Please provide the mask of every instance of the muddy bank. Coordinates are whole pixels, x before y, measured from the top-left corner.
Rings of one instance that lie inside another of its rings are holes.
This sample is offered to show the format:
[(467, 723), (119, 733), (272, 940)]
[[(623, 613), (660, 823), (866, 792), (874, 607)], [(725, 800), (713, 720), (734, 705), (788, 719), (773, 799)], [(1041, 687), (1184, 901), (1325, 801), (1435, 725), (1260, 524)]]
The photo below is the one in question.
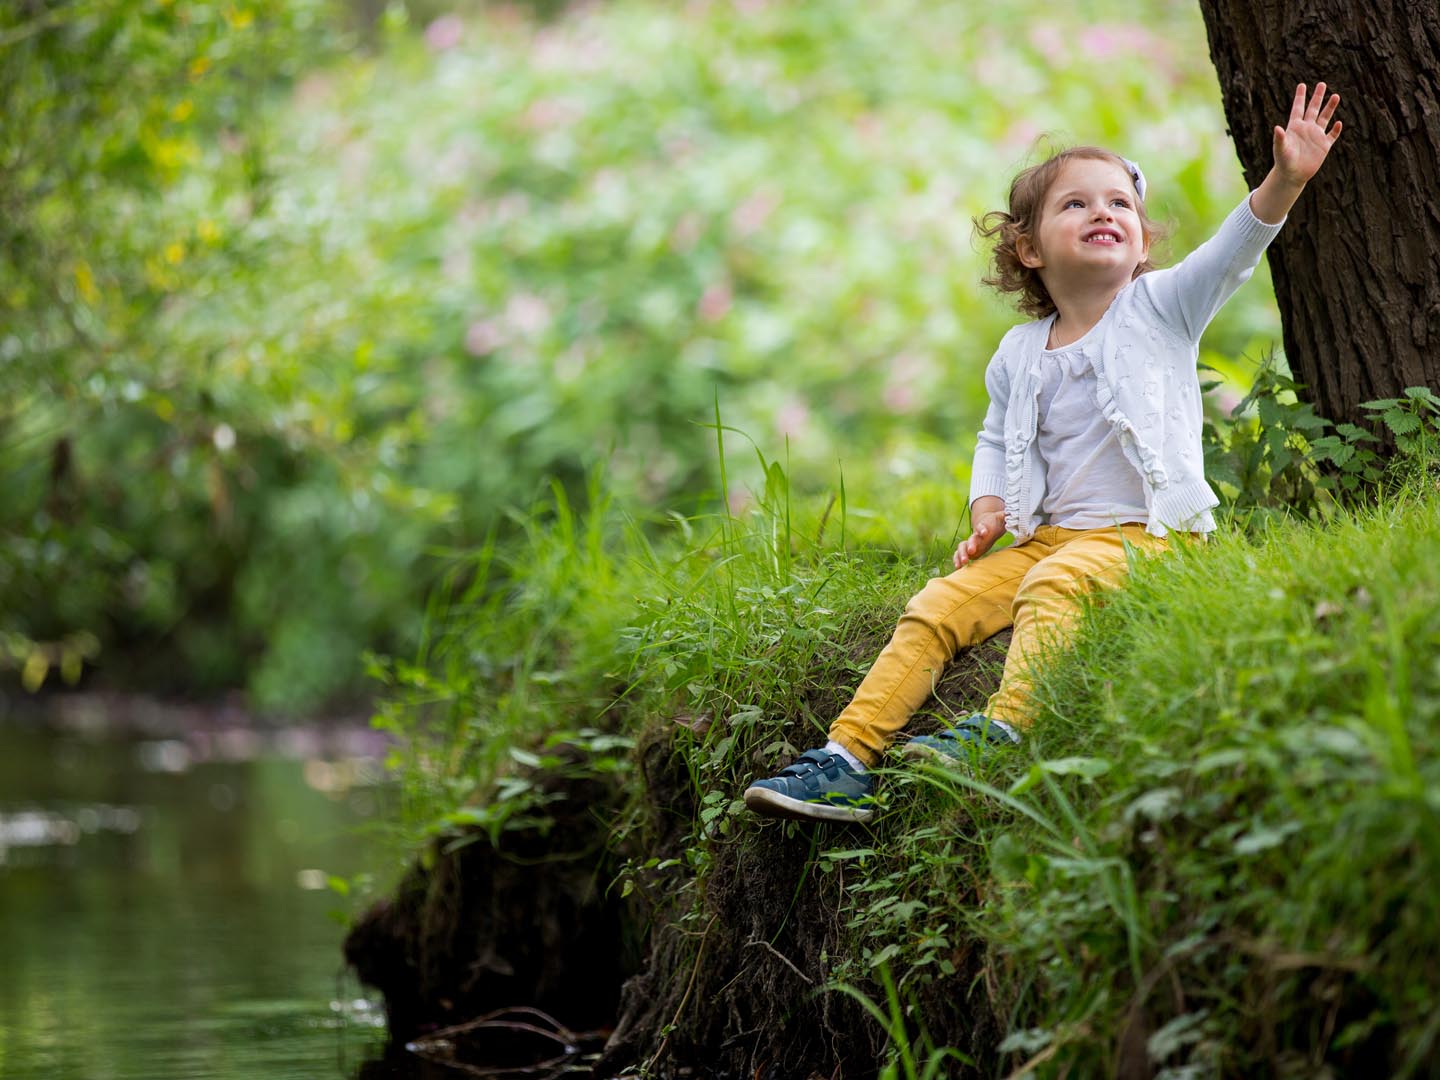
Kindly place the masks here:
[[(832, 988), (832, 969), (856, 935), (839, 917), (844, 891), (857, 885), (856, 871), (820, 873), (815, 856), (822, 847), (863, 846), (886, 826), (742, 826), (700, 850), (689, 846), (701, 811), (687, 756), (694, 753), (693, 720), (682, 717), (651, 720), (634, 751), (634, 770), (616, 777), (569, 768), (533, 777), (548, 797), (545, 822), (436, 840), (390, 898), (371, 909), (347, 938), (344, 953), (363, 981), (384, 992), (395, 1046), (517, 1007), (538, 1008), (548, 1020), (588, 1039), (569, 1063), (585, 1062), (600, 1078), (638, 1074), (788, 1078), (873, 1076), (881, 1066), (889, 1037), (854, 998)], [(958, 936), (947, 956), (949, 974), (917, 989), (914, 1018), (936, 1042), (992, 1063), (1001, 1031), (985, 993), (982, 949)], [(950, 664), (929, 707), (941, 716), (980, 707), (998, 682), (1004, 635)], [(471, 1065), (492, 1066), (515, 1045), (502, 1029), (483, 1026), (444, 1036), (441, 1051)], [(848, 698), (848, 689), (825, 688), (808, 693), (783, 733), (799, 749), (813, 742), (813, 716), (834, 715)], [(884, 641), (851, 642), (846, 651), (869, 660)], [(910, 730), (923, 731), (940, 723), (923, 712)], [(870, 982), (857, 987), (882, 1002), (884, 990)], [(543, 1039), (535, 1053), (553, 1052), (556, 1039)]]

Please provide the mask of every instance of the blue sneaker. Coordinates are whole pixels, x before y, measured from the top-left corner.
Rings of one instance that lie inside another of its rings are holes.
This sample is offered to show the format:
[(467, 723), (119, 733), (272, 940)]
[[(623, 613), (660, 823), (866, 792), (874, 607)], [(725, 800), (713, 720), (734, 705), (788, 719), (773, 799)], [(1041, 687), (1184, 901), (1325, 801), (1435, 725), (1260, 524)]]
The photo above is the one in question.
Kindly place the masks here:
[(988, 756), (997, 749), (1018, 745), (1020, 738), (1007, 726), (977, 713), (960, 721), (954, 726), (931, 735), (913, 737), (905, 743), (901, 752), (906, 758), (937, 760), (954, 762), (973, 761)]
[(762, 816), (812, 820), (868, 822), (873, 816), (873, 775), (857, 772), (843, 759), (822, 749), (812, 749), (803, 753), (775, 777), (755, 781), (743, 792), (747, 809)]

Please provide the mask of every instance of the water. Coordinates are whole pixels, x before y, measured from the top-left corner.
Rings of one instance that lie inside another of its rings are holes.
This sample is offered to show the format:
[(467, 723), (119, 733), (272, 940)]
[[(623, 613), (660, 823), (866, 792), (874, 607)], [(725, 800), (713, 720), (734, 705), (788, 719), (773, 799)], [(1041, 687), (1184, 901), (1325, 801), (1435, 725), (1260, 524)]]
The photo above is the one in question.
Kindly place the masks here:
[(380, 1008), (341, 967), (342, 918), (356, 906), (327, 883), (385, 865), (380, 837), (361, 828), (386, 813), (373, 733), (297, 730), (270, 735), (193, 718), (145, 733), (117, 731), (91, 710), (65, 728), (12, 718), (0, 722), (0, 1077), (82, 1080), (354, 1077), (384, 1042)]

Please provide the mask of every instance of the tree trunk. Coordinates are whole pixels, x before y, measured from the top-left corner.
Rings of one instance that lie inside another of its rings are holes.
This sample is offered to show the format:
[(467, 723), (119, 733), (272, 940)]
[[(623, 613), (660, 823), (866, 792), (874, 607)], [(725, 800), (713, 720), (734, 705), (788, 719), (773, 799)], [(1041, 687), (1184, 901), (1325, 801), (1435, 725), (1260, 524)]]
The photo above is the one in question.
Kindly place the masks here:
[(1268, 252), (1283, 328), (1283, 343), (1290, 367), (1321, 414), (1333, 420), (1363, 421), (1363, 401), (1396, 396), (1408, 385), (1440, 386), (1440, 4), (1435, 0), (1200, 0), (1229, 128), (1251, 190), (1258, 186), (1273, 165), (1272, 128), (1286, 123), (1297, 83), (1324, 82), (1340, 95), (1344, 131), (1323, 167), (1304, 192)]

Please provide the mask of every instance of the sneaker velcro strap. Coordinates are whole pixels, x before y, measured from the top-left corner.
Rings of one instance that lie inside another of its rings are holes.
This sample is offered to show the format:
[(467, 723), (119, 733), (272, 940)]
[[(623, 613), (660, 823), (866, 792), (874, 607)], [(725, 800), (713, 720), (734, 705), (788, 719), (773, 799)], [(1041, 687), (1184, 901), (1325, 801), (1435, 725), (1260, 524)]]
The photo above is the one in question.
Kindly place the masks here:
[(791, 764), (780, 771), (779, 776), (794, 776), (801, 779), (815, 772), (823, 772), (832, 779), (839, 767), (839, 759), (834, 755), (819, 749), (813, 749), (804, 752)]

